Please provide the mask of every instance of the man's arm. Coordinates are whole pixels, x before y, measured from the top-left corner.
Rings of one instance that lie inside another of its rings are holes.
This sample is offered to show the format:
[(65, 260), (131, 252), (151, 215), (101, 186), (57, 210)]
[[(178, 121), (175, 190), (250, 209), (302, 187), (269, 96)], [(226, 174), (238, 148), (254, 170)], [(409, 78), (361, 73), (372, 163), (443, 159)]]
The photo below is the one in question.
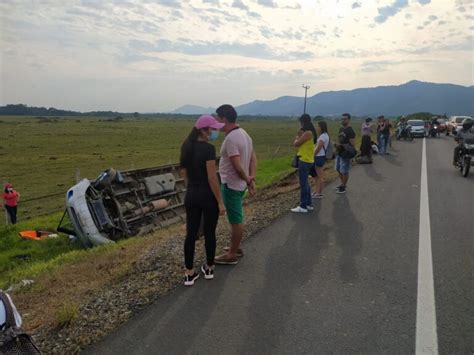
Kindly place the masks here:
[(255, 151), (252, 148), (252, 154), (250, 162), (249, 172), (250, 176), (250, 182), (247, 182), (250, 196), (251, 196), (255, 195), (256, 191), (256, 180), (255, 182), (257, 167), (257, 159)]
[(237, 173), (240, 178), (248, 183), (251, 181), (245, 172), (242, 166), (240, 155), (234, 155), (236, 156), (229, 157), (233, 167)]
[(257, 170), (257, 159), (255, 151), (252, 148), (252, 153), (250, 163), (249, 172), (250, 178), (251, 178), (255, 179)]

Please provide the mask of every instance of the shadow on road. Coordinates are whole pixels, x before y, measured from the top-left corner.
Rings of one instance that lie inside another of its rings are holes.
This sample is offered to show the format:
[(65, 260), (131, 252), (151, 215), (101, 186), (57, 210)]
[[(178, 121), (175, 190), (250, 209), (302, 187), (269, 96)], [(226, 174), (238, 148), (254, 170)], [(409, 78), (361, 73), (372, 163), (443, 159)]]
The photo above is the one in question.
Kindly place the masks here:
[[(283, 245), (278, 244), (268, 252), (264, 281), (252, 299), (255, 300), (250, 305), (248, 310), (249, 324), (249, 331), (243, 344), (245, 348), (237, 353), (270, 353), (278, 350), (279, 342), (291, 315), (294, 302), (293, 297), (313, 276), (315, 265), (319, 263), (321, 251), (328, 247), (328, 226), (320, 224), (319, 212), (322, 204), (316, 203), (315, 210), (308, 214), (291, 216), (293, 225), (285, 240)], [(266, 326), (262, 327), (262, 319), (269, 319), (270, 314), (274, 320)]]
[(359, 275), (356, 263), (356, 259), (361, 252), (362, 248), (362, 236), (363, 226), (356, 218), (353, 213), (347, 195), (339, 195), (335, 200), (333, 208), (333, 227), (337, 245), (342, 250), (339, 261), (340, 279), (344, 282), (352, 282), (357, 281)]
[(382, 174), (381, 174), (375, 169), (374, 164), (364, 164), (360, 166), (362, 166), (365, 173), (371, 178), (377, 181), (384, 181), (385, 179)]
[[(186, 301), (182, 303), (182, 305), (174, 314), (174, 315), (165, 322), (161, 322), (157, 319), (159, 329), (149, 334), (154, 334), (162, 339), (163, 349), (170, 354), (184, 354), (193, 344), (195, 339), (200, 333), (203, 326), (212, 315), (217, 302), (210, 302), (210, 300), (218, 300), (225, 286), (225, 282), (213, 282), (205, 280), (202, 276), (197, 280), (197, 286), (191, 287), (187, 290), (183, 297), (186, 297)], [(226, 278), (230, 269), (224, 271), (224, 268), (218, 268), (215, 273), (221, 278)], [(179, 330), (180, 337), (182, 341), (176, 342), (176, 325), (182, 324)], [(207, 291), (202, 292), (203, 286)], [(201, 312), (196, 312), (197, 308)], [(198, 267), (196, 270), (200, 272)]]

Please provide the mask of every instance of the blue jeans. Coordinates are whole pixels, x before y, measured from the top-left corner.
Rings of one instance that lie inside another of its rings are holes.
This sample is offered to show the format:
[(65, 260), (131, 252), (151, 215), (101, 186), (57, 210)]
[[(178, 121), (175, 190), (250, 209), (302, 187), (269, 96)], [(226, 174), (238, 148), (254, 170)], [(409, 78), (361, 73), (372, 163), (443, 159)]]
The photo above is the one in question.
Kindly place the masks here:
[(386, 153), (387, 149), (388, 140), (386, 138), (388, 137), (384, 136), (386, 135), (380, 134), (379, 154), (383, 154), (382, 155)]
[(307, 163), (300, 160), (298, 164), (298, 173), (300, 185), (300, 207), (305, 208), (312, 205), (311, 190), (309, 183), (309, 172), (314, 163)]
[(386, 154), (388, 152), (388, 148), (390, 136), (382, 134), (381, 137), (381, 149), (380, 154)]

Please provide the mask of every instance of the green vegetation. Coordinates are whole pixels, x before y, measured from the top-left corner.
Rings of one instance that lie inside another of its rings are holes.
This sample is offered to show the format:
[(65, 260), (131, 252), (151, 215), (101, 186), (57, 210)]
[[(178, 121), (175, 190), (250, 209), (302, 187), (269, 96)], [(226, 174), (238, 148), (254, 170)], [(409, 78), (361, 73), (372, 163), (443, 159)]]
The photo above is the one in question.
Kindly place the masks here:
[[(19, 224), (12, 226), (0, 225), (0, 288), (24, 278), (30, 277), (92, 251), (78, 250), (82, 247), (76, 243), (71, 243), (65, 235), (39, 242), (18, 238), (18, 232), (22, 230), (55, 230), (62, 215), (66, 190), (75, 183), (78, 169), (81, 177), (95, 178), (100, 172), (110, 167), (123, 170), (161, 165), (177, 161), (181, 144), (192, 127), (193, 121), (179, 120), (140, 120), (134, 119), (112, 120), (92, 118), (59, 118), (49, 119), (26, 117), (2, 117), (3, 138), (0, 148), (0, 158), (2, 162), (0, 180), (12, 182), (23, 197), (19, 207)], [(296, 121), (266, 121), (245, 121), (241, 123), (253, 139), (258, 158), (257, 186), (261, 188), (276, 181), (293, 170), (289, 165), (295, 151), (291, 144), (299, 126)], [(337, 136), (339, 122), (330, 122), (329, 127), (332, 138)], [(354, 130), (359, 131), (359, 124), (354, 121)], [(220, 146), (222, 135), (215, 145)], [(96, 253), (104, 249), (98, 248)]]
[(67, 326), (77, 317), (79, 310), (79, 308), (77, 304), (71, 303), (67, 303), (62, 306), (62, 307), (58, 309), (56, 313), (56, 317), (57, 325), (59, 328)]

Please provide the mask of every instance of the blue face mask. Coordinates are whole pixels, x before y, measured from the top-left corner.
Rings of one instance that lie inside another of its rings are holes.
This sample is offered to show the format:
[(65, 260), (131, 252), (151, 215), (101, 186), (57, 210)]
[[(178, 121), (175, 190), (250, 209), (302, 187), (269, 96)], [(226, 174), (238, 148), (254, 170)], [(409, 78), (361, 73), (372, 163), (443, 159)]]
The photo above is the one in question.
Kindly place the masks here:
[(213, 141), (217, 140), (219, 133), (217, 130), (212, 130), (208, 138), (210, 140), (208, 141)]

